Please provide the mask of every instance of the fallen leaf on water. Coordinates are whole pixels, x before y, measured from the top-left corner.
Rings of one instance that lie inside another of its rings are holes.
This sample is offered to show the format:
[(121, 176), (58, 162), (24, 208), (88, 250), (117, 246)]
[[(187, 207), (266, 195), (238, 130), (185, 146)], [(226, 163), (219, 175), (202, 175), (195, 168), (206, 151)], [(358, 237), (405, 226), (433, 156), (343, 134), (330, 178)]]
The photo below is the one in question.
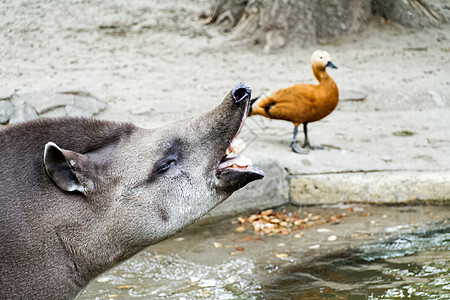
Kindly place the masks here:
[(285, 253), (279, 253), (274, 255), (278, 258), (285, 258), (289, 257), (289, 254)]
[(281, 234), (285, 235), (289, 235), (290, 234), (290, 230), (286, 228), (282, 228), (280, 231)]
[(252, 224), (254, 231), (257, 232), (261, 231), (262, 227), (261, 229), (262, 222), (256, 221), (255, 220)]
[(320, 245), (318, 244), (314, 245), (313, 245), (308, 248), (310, 249), (316, 249), (320, 248)]
[(213, 244), (215, 248), (218, 248), (222, 247), (222, 244), (217, 242), (214, 242)]
[(238, 242), (236, 243), (251, 241), (249, 240), (255, 239), (255, 236), (247, 236), (240, 238), (234, 241), (236, 242)]
[(258, 215), (251, 215), (251, 216), (247, 218), (247, 222), (251, 223), (255, 220), (259, 218)]
[(237, 250), (229, 253), (231, 255), (233, 255), (240, 254), (244, 252), (244, 247), (238, 246), (234, 248)]
[(320, 233), (331, 232), (331, 230), (327, 228), (318, 228), (317, 231), (318, 232)]
[(235, 231), (237, 232), (241, 232), (245, 231), (246, 227), (245, 229), (245, 226), (240, 226), (236, 228)]
[(271, 215), (273, 213), (273, 209), (267, 209), (269, 210), (262, 211), (261, 214), (264, 215)]
[(119, 296), (116, 294), (110, 294), (106, 296), (109, 298), (116, 298)]
[(316, 221), (322, 218), (322, 216), (320, 215), (316, 215), (311, 218), (313, 221)]
[(121, 285), (116, 287), (118, 288), (116, 289), (130, 289), (134, 287), (131, 285)]
[(250, 215), (248, 218), (244, 217), (239, 217), (236, 221), (242, 225), (235, 230), (239, 232), (245, 230), (247, 223), (251, 225), (254, 231), (262, 235), (270, 236), (279, 233), (284, 235), (288, 235), (292, 232), (306, 229), (310, 227), (326, 224), (339, 224), (342, 218), (347, 216), (344, 214), (326, 217), (321, 215), (315, 215), (312, 213), (308, 213), (306, 218), (299, 218), (298, 213), (293, 214), (285, 211), (275, 212), (271, 209), (260, 212), (257, 214)]
[(270, 222), (271, 220), (271, 218), (267, 215), (262, 215), (261, 218), (265, 221)]
[(364, 238), (368, 236), (367, 234), (352, 234), (351, 237), (354, 238)]

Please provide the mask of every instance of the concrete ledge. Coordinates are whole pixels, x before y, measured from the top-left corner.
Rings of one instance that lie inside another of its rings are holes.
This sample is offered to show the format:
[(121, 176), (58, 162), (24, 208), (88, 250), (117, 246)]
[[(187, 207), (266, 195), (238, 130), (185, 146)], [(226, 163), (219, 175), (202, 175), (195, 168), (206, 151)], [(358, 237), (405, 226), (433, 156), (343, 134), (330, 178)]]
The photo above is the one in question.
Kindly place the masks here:
[(450, 203), (450, 171), (442, 171), (424, 172), (416, 171), (412, 172), (408, 171), (388, 171), (386, 172), (366, 172), (310, 175), (292, 177), (290, 183), (290, 199), (293, 204), (300, 205), (329, 204), (344, 203), (348, 202), (392, 204), (421, 203)]

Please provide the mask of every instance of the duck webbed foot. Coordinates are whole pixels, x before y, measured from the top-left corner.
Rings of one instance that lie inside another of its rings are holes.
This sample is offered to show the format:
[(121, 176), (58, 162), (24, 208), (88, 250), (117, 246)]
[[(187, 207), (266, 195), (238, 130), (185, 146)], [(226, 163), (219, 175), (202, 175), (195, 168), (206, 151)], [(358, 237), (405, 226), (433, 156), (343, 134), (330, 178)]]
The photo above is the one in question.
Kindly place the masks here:
[(292, 141), (290, 145), (291, 148), (293, 152), (300, 154), (308, 154), (309, 151), (307, 150), (302, 149), (298, 147), (297, 146), (296, 142), (294, 141)]
[(296, 139), (298, 131), (298, 130), (297, 126), (294, 126), (293, 137), (292, 141), (290, 145), (290, 146), (293, 151), (294, 152), (300, 154), (308, 154), (309, 151), (307, 150), (301, 149), (298, 147), (297, 146)]

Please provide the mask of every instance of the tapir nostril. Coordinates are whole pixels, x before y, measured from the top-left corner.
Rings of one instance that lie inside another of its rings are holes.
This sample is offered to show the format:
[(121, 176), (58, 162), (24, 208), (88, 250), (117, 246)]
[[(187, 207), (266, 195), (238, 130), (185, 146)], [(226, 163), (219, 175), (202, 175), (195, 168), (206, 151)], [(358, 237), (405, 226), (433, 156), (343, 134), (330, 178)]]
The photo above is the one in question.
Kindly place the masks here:
[(240, 83), (233, 89), (232, 94), (232, 96), (235, 103), (237, 104), (239, 103), (247, 97), (250, 98), (251, 93), (251, 89), (243, 84), (244, 83)]

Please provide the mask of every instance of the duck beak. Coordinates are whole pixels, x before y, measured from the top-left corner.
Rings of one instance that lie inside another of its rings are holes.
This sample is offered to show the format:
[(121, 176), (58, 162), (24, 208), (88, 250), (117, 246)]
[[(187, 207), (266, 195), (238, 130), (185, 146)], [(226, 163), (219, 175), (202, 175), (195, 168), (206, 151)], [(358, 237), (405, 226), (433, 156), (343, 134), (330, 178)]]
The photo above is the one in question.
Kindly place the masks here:
[(330, 61), (329, 60), (326, 66), (327, 67), (334, 68), (332, 69), (337, 69), (337, 66), (336, 66)]

